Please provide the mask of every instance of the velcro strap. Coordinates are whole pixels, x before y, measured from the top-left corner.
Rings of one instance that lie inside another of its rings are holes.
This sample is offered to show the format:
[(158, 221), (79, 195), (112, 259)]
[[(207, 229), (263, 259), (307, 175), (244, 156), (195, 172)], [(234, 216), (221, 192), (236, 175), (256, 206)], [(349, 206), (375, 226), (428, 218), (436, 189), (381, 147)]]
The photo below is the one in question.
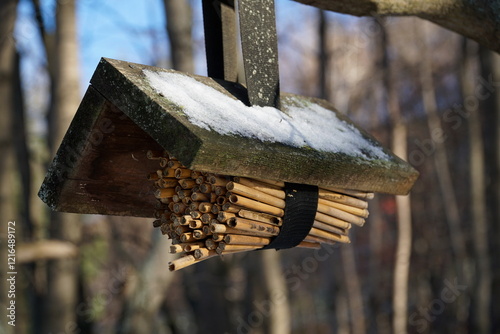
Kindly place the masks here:
[(263, 249), (284, 249), (294, 247), (301, 243), (308, 234), (313, 224), (317, 209), (318, 199), (318, 187), (309, 185), (290, 183), (285, 183), (285, 191), (286, 195), (283, 222), (279, 235), (274, 238), (269, 245), (265, 246)]

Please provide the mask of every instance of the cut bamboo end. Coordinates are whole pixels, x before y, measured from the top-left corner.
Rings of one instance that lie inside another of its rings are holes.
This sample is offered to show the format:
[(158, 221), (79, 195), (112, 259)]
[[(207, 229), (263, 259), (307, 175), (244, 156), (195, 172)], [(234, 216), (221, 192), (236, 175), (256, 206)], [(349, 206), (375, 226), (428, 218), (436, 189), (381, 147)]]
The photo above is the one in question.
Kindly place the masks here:
[(191, 189), (196, 186), (196, 184), (195, 180), (189, 179), (183, 179), (179, 181), (178, 181), (180, 185), (183, 189)]
[(198, 210), (203, 213), (207, 213), (211, 212), (213, 205), (212, 203), (208, 202), (201, 202), (198, 206)]
[(220, 186), (225, 187), (229, 180), (223, 177), (221, 177), (213, 175), (209, 175), (207, 179), (208, 179), (209, 183), (214, 186)]
[(160, 189), (157, 189), (154, 194), (156, 198), (160, 199), (169, 198), (173, 197), (175, 194), (175, 189), (173, 188), (164, 188)]
[(176, 160), (170, 159), (167, 164), (167, 167), (171, 169), (184, 168), (184, 167), (180, 161)]
[(159, 186), (162, 188), (173, 188), (178, 185), (178, 180), (174, 178), (166, 177), (162, 177), (162, 178), (158, 180)]
[(206, 194), (199, 192), (193, 192), (191, 196), (191, 199), (194, 201), (203, 202), (210, 201), (210, 196)]
[(159, 163), (160, 167), (165, 168), (167, 165), (169, 160), (167, 159), (169, 158), (164, 157), (166, 158), (161, 157), (163, 158), (160, 158), (160, 162)]
[(198, 229), (202, 228), (203, 224), (203, 222), (201, 220), (193, 219), (189, 222), (189, 227), (192, 229)]
[(191, 171), (190, 169), (182, 168), (177, 168), (176, 170), (175, 168), (174, 174), (175, 178), (180, 179), (187, 178), (191, 176)]
[(191, 252), (197, 250), (195, 249), (204, 248), (205, 246), (205, 242), (203, 241), (199, 241), (201, 242), (192, 242), (184, 244), (186, 246), (183, 246), (185, 251), (187, 252)]
[(170, 248), (170, 253), (173, 254), (184, 252), (184, 249), (181, 244), (177, 244), (175, 245), (171, 245)]
[(216, 242), (212, 239), (207, 239), (205, 242), (205, 244), (206, 248), (210, 250), (214, 250), (218, 247), (218, 243)]
[(236, 214), (234, 213), (224, 211), (220, 211), (217, 216), (217, 220), (221, 222), (225, 222), (231, 218), (236, 217)]
[(226, 212), (233, 213), (238, 213), (244, 207), (237, 205), (233, 204), (229, 202), (222, 205), (222, 210)]
[(153, 227), (156, 228), (160, 227), (163, 223), (161, 220), (162, 219), (158, 219), (154, 221), (153, 222)]
[(211, 211), (213, 214), (217, 214), (218, 216), (218, 214), (221, 210), (221, 209), (220, 205), (214, 204), (211, 209)]
[(194, 239), (199, 240), (205, 239), (208, 235), (208, 234), (203, 231), (204, 230), (193, 230), (192, 234)]
[(180, 225), (189, 225), (192, 220), (193, 220), (191, 216), (189, 215), (184, 215), (178, 218), (180, 222)]
[(217, 254), (215, 250), (210, 250), (206, 248), (199, 248), (194, 251), (194, 257), (197, 261), (198, 260), (210, 257), (216, 256)]
[(215, 187), (214, 191), (217, 196), (222, 196), (226, 194), (226, 190), (225, 186), (215, 186)]
[(189, 266), (197, 262), (194, 256), (192, 255), (187, 255), (185, 256), (180, 258), (169, 262), (169, 270), (171, 271), (175, 271)]
[(182, 242), (184, 243), (193, 241), (198, 240), (193, 236), (193, 232), (185, 232), (187, 233), (182, 233), (179, 237), (181, 241)]

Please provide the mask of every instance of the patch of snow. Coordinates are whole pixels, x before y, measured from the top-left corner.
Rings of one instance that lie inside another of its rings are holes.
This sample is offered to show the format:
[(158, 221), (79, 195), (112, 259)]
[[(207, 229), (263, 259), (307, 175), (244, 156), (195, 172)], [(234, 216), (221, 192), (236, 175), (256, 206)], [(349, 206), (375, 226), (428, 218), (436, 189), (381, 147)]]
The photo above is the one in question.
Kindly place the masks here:
[(255, 138), (265, 142), (278, 142), (298, 148), (308, 146), (319, 151), (339, 153), (371, 159), (388, 159), (387, 155), (383, 152), (382, 148), (365, 139), (356, 127), (338, 118), (334, 112), (314, 103), (305, 104), (299, 99), (293, 99), (292, 103), (285, 105), (285, 113), (272, 107), (247, 106), (240, 101), (230, 97), (211, 87), (204, 84), (189, 76), (177, 73), (142, 70), (153, 89), (170, 101), (180, 106), (190, 122), (199, 127), (226, 135), (236, 135)]

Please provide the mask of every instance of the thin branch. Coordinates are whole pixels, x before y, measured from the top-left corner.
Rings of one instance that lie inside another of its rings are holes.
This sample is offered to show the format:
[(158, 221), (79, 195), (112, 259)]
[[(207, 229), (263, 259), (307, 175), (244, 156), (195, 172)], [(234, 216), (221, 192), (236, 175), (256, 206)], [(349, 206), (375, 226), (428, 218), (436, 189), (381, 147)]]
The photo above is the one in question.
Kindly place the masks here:
[(22, 243), (17, 246), (17, 253), (16, 257), (17, 263), (27, 263), (44, 260), (75, 258), (79, 252), (78, 247), (72, 243), (56, 240), (43, 240), (31, 243)]
[(500, 8), (496, 1), (472, 0), (442, 0), (422, 1), (400, 0), (293, 0), (298, 2), (328, 10), (351, 15), (360, 16), (415, 16), (428, 20), (476, 41), (482, 45), (496, 52), (500, 52)]

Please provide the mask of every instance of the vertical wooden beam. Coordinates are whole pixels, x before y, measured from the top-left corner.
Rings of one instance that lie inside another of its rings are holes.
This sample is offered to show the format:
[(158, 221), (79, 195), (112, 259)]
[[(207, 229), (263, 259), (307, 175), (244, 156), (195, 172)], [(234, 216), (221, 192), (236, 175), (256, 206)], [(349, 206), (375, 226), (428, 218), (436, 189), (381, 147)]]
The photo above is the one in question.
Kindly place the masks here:
[(237, 81), (237, 63), (236, 40), (236, 17), (233, 1), (203, 0), (202, 2), (203, 10), (205, 39), (208, 76), (217, 79), (235, 82)]
[(279, 90), (280, 92), (279, 81), (278, 48), (277, 39), (275, 9), (274, 0), (238, 0), (238, 7), (240, 23), (240, 31), (245, 72), (250, 104), (260, 106), (270, 106), (279, 107)]

